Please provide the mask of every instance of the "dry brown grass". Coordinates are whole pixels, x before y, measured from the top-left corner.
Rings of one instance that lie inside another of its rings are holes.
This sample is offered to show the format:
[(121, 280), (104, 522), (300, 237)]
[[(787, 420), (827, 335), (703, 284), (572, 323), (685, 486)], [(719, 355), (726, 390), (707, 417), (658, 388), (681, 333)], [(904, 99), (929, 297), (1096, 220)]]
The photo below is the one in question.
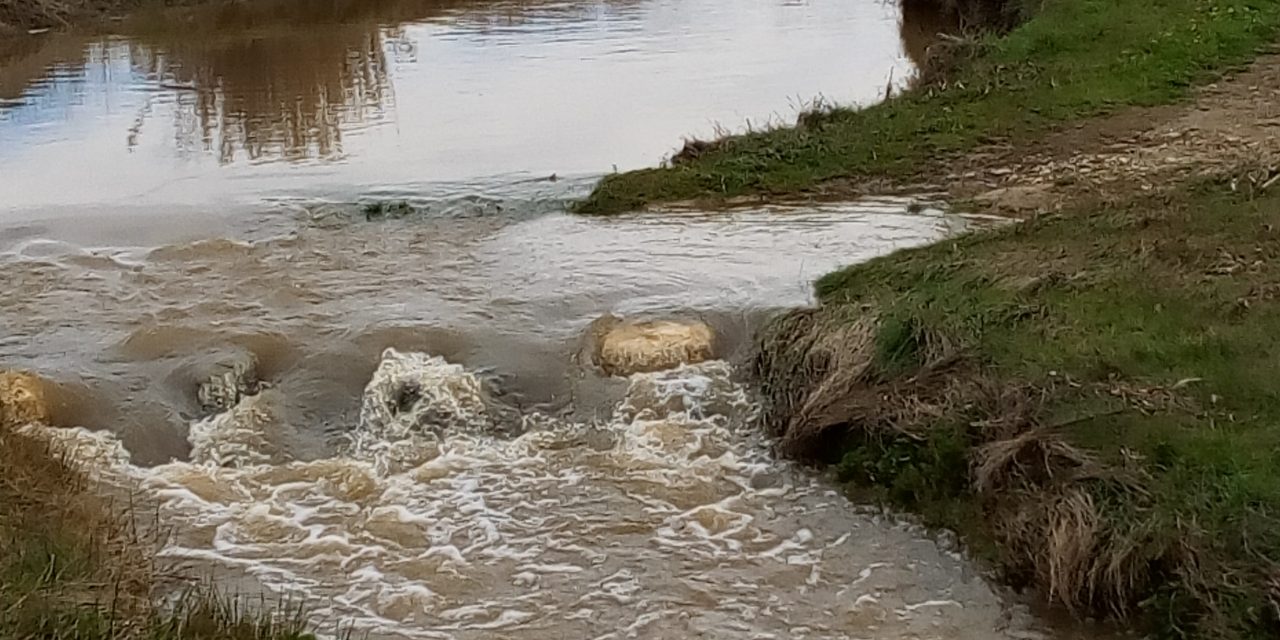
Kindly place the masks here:
[(970, 484), (975, 497), (982, 503), (997, 540), (1007, 550), (1005, 571), (1030, 573), (1030, 582), (1043, 590), (1045, 598), (1081, 615), (1101, 611), (1124, 617), (1166, 567), (1189, 566), (1176, 556), (1185, 550), (1150, 544), (1150, 521), (1116, 521), (1113, 507), (1101, 504), (1097, 496), (1121, 496), (1128, 505), (1151, 502), (1139, 473), (1103, 463), (1095, 455), (1069, 443), (1057, 427), (1040, 425), (1036, 409), (1051, 392), (1039, 389), (1006, 390), (997, 401), (986, 404), (982, 412), (996, 411), (998, 417), (973, 423), (981, 437), (996, 437), (970, 449)]
[(141, 537), (128, 510), (95, 493), (69, 453), (39, 438), (0, 425), (0, 451), (4, 471), (0, 476), (0, 622), (0, 632), (18, 633), (35, 629), (50, 630), (62, 621), (69, 625), (97, 625), (97, 621), (77, 622), (93, 616), (92, 609), (104, 603), (110, 603), (112, 625), (123, 634), (138, 627), (151, 611), (152, 567), (147, 555), (152, 545)]
[(881, 324), (873, 310), (865, 309), (851, 315), (847, 309), (825, 309), (797, 310), (771, 324), (761, 341), (754, 368), (764, 388), (766, 401), (764, 419), (769, 428), (781, 437), (780, 447), (789, 455), (813, 459), (827, 451), (832, 437), (839, 438), (851, 428), (874, 432), (889, 432), (917, 439), (921, 434), (918, 426), (941, 416), (973, 396), (982, 382), (972, 376), (957, 375), (965, 364), (956, 342), (944, 334), (923, 330), (913, 337), (912, 357), (919, 361), (910, 376), (899, 378), (884, 375), (882, 360), (887, 357), (877, 339)]
[[(755, 367), (766, 396), (765, 421), (778, 436), (786, 454), (818, 460), (848, 449), (850, 440), (884, 451), (872, 464), (880, 475), (906, 455), (931, 484), (960, 486), (984, 514), (983, 522), (1001, 549), (1001, 570), (1040, 588), (1047, 599), (1080, 613), (1102, 610), (1123, 616), (1167, 567), (1188, 568), (1184, 549), (1151, 544), (1150, 521), (1118, 522), (1097, 496), (1122, 495), (1131, 504), (1148, 500), (1140, 474), (1111, 466), (1066, 440), (1060, 430), (1079, 420), (1046, 424), (1047, 404), (1065, 394), (1118, 400), (1121, 408), (1104, 412), (1166, 410), (1181, 406), (1168, 389), (1137, 389), (1121, 382), (1105, 387), (1061, 381), (1040, 385), (999, 383), (966, 359), (964, 347), (944, 333), (913, 328), (906, 333), (911, 350), (906, 356), (884, 343), (884, 325), (870, 306), (797, 310), (775, 321), (763, 336)], [(945, 477), (944, 456), (928, 452), (918, 459), (898, 446), (872, 443), (896, 442), (921, 451), (931, 451), (931, 429), (963, 421), (963, 455), (967, 461), (958, 478)]]
[(998, 539), (1021, 570), (1029, 573), (1029, 581), (1043, 589), (1047, 598), (1080, 615), (1100, 611), (1123, 617), (1131, 613), (1140, 596), (1172, 570), (1190, 571), (1193, 566), (1186, 561), (1187, 548), (1179, 546), (1151, 546), (1151, 524), (1144, 522), (1115, 522), (1096, 496), (1116, 489), (1099, 480), (1078, 479), (1055, 487), (1000, 495), (986, 493), (984, 497), (993, 508), (992, 525)]
[(1013, 437), (993, 441), (975, 449), (973, 467), (973, 483), (978, 492), (987, 494), (1004, 490), (1044, 486), (1067, 481), (1076, 477), (1082, 469), (1091, 474), (1096, 473), (1099, 466), (1090, 455), (1067, 443), (1049, 429), (1031, 428)]
[(874, 332), (877, 325), (874, 316), (832, 318), (821, 309), (793, 311), (770, 325), (763, 337), (755, 366), (762, 384), (766, 401), (764, 420), (769, 429), (782, 438), (781, 447), (793, 455), (809, 457), (818, 449), (827, 431), (837, 425), (830, 420), (831, 409), (838, 403), (845, 403), (863, 387), (864, 377), (870, 369), (874, 356)]
[(1049, 586), (1049, 597), (1073, 605), (1085, 588), (1090, 566), (1097, 550), (1097, 542), (1101, 527), (1101, 518), (1089, 493), (1077, 488), (1067, 490), (1054, 501), (1045, 527), (1046, 543), (1042, 570), (1046, 573), (1045, 581)]

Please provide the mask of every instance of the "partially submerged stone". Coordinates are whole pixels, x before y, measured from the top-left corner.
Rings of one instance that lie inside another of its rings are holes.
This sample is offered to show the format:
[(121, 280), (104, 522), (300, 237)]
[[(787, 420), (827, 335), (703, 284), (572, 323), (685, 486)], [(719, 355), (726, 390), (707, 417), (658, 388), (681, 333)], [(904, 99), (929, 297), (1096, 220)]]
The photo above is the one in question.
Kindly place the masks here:
[(257, 371), (257, 359), (250, 353), (241, 353), (215, 364), (214, 369), (198, 386), (197, 397), (201, 409), (207, 414), (215, 414), (230, 410), (244, 398), (257, 393), (260, 386)]
[(592, 324), (595, 342), (594, 361), (608, 375), (628, 376), (636, 373), (660, 371), (677, 367), (683, 364), (694, 364), (714, 358), (714, 333), (710, 326), (701, 322), (680, 322), (663, 320), (632, 322), (609, 315)]
[(287, 452), (287, 443), (294, 433), (286, 415), (284, 398), (272, 389), (254, 395), (246, 396), (228, 410), (192, 424), (188, 436), (192, 446), (191, 459), (198, 464), (235, 468), (287, 462), (291, 459)]
[(492, 426), (486, 403), (486, 391), (480, 379), (460, 365), (449, 363), (439, 356), (414, 352), (402, 352), (389, 348), (383, 352), (381, 361), (364, 393), (360, 417), (361, 429), (368, 434), (376, 434), (387, 441), (426, 431), (439, 432), (457, 430), (484, 431)]
[(50, 422), (51, 411), (45, 381), (31, 373), (16, 371), (0, 371), (0, 428), (10, 429), (30, 424), (46, 424)]
[(663, 420), (682, 415), (699, 421), (710, 416), (735, 416), (749, 409), (749, 403), (741, 387), (734, 382), (730, 365), (720, 360), (670, 370), (631, 376), (625, 396), (614, 416), (624, 422), (639, 420)]

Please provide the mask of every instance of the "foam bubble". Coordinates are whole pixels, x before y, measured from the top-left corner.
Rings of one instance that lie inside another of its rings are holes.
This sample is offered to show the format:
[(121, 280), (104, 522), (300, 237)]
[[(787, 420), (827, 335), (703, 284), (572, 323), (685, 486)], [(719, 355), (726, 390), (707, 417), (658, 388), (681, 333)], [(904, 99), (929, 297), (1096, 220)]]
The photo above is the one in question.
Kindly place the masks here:
[(479, 379), (459, 365), (447, 363), (442, 357), (413, 352), (404, 353), (388, 348), (383, 354), (379, 365), (365, 391), (360, 414), (360, 430), (387, 440), (398, 440), (419, 432), (443, 432), (455, 429), (475, 429), (489, 426), (484, 389)]

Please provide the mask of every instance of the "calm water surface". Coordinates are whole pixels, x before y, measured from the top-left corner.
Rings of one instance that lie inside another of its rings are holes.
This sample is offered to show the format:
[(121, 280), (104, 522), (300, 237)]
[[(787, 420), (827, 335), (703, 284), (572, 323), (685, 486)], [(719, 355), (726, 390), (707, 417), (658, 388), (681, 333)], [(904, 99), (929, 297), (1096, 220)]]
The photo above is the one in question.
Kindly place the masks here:
[[(821, 480), (776, 458), (754, 423), (755, 403), (732, 366), (770, 312), (810, 302), (810, 282), (833, 268), (957, 233), (972, 221), (898, 200), (584, 219), (562, 211), (603, 172), (659, 164), (685, 137), (785, 122), (815, 100), (866, 105), (909, 79), (930, 24), (877, 0), (619, 0), (614, 2), (268, 1), (140, 16), (105, 37), (60, 36), (8, 44), (0, 72), (0, 366), (31, 368), (57, 382), (57, 423), (86, 429), (57, 431), (104, 480), (139, 489), (174, 531), (161, 557), (233, 586), (306, 599), (319, 619), (342, 620), (374, 638), (1064, 638), (997, 593), (960, 555), (921, 531), (856, 509)], [(587, 323), (605, 313), (700, 319), (717, 328), (724, 360), (662, 374), (605, 379), (575, 359)], [(251, 358), (267, 388), (226, 414), (202, 415), (194, 389), (219, 367)], [(405, 218), (369, 220), (363, 203), (404, 199), (413, 209)]]
[(70, 215), (85, 207), (100, 209), (254, 207), (267, 195), (349, 198), (388, 187), (413, 191), (427, 183), (587, 176), (657, 164), (685, 137), (795, 120), (796, 111), (817, 99), (864, 104), (880, 97), (889, 83), (908, 79), (912, 67), (902, 45), (897, 5), (876, 0), (807, 2), (694, 0), (591, 2), (450, 2), (284, 3), (275, 11), (195, 11), (141, 21), (134, 34), (47, 45), (45, 66), (15, 65), (11, 72), (31, 74), (0, 113), (0, 175), (5, 176), (0, 213), (6, 219)]

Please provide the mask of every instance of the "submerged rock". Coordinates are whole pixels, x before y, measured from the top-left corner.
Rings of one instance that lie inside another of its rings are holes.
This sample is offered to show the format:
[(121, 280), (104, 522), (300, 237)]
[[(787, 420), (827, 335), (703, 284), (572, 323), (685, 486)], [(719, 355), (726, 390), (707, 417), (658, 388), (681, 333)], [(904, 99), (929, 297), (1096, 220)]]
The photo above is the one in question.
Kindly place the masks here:
[(591, 332), (594, 343), (594, 362), (608, 375), (628, 376), (635, 373), (659, 371), (674, 368), (683, 364), (694, 364), (714, 358), (714, 333), (710, 326), (701, 322), (679, 322), (662, 320), (634, 322), (624, 320), (612, 315), (607, 315), (592, 324)]
[(459, 365), (449, 363), (439, 356), (413, 352), (402, 352), (389, 348), (383, 352), (381, 362), (364, 392), (360, 417), (361, 429), (388, 438), (403, 437), (415, 432), (430, 431), (438, 432), (458, 429), (483, 430), (491, 426), (484, 386), (476, 376)]
[(279, 464), (291, 460), (286, 450), (293, 428), (285, 416), (284, 399), (276, 390), (265, 390), (258, 394), (244, 397), (228, 410), (192, 424), (188, 437), (192, 446), (191, 459), (198, 464), (225, 467), (245, 467), (266, 464)]
[(729, 364), (722, 361), (712, 361), (694, 365), (682, 366), (675, 369), (631, 376), (623, 402), (617, 407), (615, 416), (623, 422), (638, 420), (662, 420), (682, 415), (698, 421), (714, 417), (737, 418), (744, 417), (752, 407), (742, 387), (733, 380), (733, 372)]
[(252, 353), (242, 353), (214, 365), (215, 369), (198, 385), (197, 398), (201, 409), (208, 414), (215, 414), (230, 410), (244, 398), (258, 392), (260, 387), (257, 371), (257, 359)]
[(366, 220), (370, 221), (382, 219), (391, 219), (408, 217), (416, 213), (416, 209), (406, 201), (391, 201), (389, 202), (375, 202), (364, 205), (363, 210)]
[(46, 424), (50, 422), (51, 411), (46, 390), (46, 382), (34, 374), (17, 371), (0, 371), (0, 428), (15, 428), (33, 423)]

